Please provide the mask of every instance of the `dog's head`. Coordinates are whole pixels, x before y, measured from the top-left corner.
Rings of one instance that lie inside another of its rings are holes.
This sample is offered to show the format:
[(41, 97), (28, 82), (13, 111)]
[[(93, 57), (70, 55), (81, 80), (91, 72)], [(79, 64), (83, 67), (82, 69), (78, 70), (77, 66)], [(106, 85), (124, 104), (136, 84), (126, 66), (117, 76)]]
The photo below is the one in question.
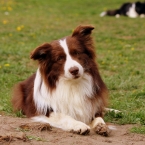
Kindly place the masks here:
[(60, 76), (67, 80), (76, 80), (82, 78), (85, 72), (86, 73), (93, 74), (92, 67), (96, 67), (95, 58), (95, 52), (92, 39), (91, 37), (91, 33), (94, 28), (95, 27), (89, 26), (78, 26), (73, 32), (71, 36), (68, 36), (62, 39), (56, 40), (50, 43), (45, 43), (42, 45), (36, 48), (31, 54), (31, 59), (38, 60), (40, 66), (39, 66), (41, 74), (45, 81), (47, 81), (48, 85), (52, 87), (55, 87), (56, 83)]

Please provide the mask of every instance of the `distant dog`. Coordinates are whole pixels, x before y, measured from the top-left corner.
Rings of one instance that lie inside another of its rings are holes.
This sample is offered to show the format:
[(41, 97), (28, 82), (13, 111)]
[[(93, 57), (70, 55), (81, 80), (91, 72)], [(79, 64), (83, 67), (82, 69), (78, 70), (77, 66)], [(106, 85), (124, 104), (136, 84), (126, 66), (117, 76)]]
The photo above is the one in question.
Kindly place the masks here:
[(12, 100), (13, 105), (15, 110), (20, 110), (28, 117), (32, 117), (34, 121), (42, 122), (47, 123), (54, 127), (60, 128), (67, 131), (72, 131), (76, 133), (83, 134), (88, 134), (92, 128), (96, 133), (107, 136), (109, 131), (108, 128), (103, 119), (103, 112), (106, 105), (108, 95), (106, 86), (100, 76), (97, 65), (96, 60), (95, 50), (92, 38), (90, 35), (94, 27), (90, 26), (78, 26), (71, 35), (58, 40), (53, 41), (50, 43), (45, 43), (34, 50), (31, 54), (31, 59), (39, 61), (39, 66), (36, 73), (24, 81), (20, 82), (15, 88), (14, 93)]
[(127, 16), (131, 18), (135, 18), (139, 16), (140, 17), (145, 17), (145, 2), (141, 3), (143, 2), (128, 3), (130, 2), (126, 3), (124, 3), (119, 9), (113, 10), (109, 10), (105, 12), (103, 12), (99, 15), (102, 17), (106, 15), (111, 16), (121, 17), (119, 16), (122, 15)]

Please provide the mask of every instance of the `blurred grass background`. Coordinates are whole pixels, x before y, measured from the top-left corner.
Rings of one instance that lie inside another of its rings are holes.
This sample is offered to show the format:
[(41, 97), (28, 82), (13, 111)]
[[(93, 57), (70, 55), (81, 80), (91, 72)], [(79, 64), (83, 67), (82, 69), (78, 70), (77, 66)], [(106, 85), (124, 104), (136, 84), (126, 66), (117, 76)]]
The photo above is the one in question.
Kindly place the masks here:
[(11, 91), (14, 84), (26, 78), (36, 71), (37, 65), (29, 59), (30, 52), (39, 45), (45, 42), (49, 42), (55, 39), (58, 39), (71, 34), (75, 27), (81, 24), (92, 24), (95, 28), (93, 35), (96, 47), (97, 57), (101, 74), (108, 87), (110, 94), (109, 107), (122, 111), (122, 115), (116, 115), (113, 113), (109, 113), (105, 115), (105, 121), (122, 124), (137, 124), (139, 125), (138, 129), (132, 129), (133, 132), (141, 133), (145, 133), (143, 129), (145, 126), (145, 80), (144, 74), (145, 74), (145, 20), (144, 18), (139, 18), (133, 19), (125, 17), (116, 18), (114, 17), (99, 17), (100, 13), (108, 9), (115, 9), (120, 7), (122, 3), (127, 2), (124, 0), (109, 0), (105, 1), (97, 0), (72, 0), (74, 1), (66, 0), (57, 1), (39, 0), (0, 0), (0, 114), (14, 115), (10, 101), (11, 97)]

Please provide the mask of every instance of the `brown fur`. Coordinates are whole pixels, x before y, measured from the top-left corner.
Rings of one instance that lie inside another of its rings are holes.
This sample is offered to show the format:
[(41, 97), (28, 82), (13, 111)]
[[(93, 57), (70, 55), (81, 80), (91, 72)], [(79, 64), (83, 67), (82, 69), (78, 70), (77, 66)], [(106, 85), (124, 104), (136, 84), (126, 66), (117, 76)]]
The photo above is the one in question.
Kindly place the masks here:
[(34, 84), (35, 74), (33, 75), (26, 80), (22, 82), (21, 82), (14, 87), (12, 102), (14, 108), (14, 112), (15, 111), (21, 110), (23, 114), (25, 114), (28, 116), (26, 117), (31, 117), (36, 115), (37, 113), (34, 103), (33, 98), (33, 90)]

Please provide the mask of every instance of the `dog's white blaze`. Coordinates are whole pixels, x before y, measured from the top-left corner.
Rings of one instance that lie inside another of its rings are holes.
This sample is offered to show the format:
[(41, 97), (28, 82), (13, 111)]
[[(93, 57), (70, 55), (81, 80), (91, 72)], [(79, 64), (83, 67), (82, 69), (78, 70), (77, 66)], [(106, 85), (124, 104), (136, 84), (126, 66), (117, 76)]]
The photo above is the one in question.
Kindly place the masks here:
[(136, 18), (138, 15), (138, 14), (135, 9), (135, 3), (133, 3), (131, 7), (129, 9), (127, 13), (127, 17), (128, 16), (132, 18)]
[(66, 39), (62, 40), (59, 41), (59, 42), (64, 51), (66, 55), (66, 60), (64, 68), (65, 74), (64, 74), (66, 78), (71, 79), (74, 77), (72, 75), (69, 71), (70, 68), (75, 66), (79, 68), (79, 75), (82, 76), (84, 72), (83, 67), (76, 61), (72, 59), (69, 53), (68, 47), (66, 41)]

